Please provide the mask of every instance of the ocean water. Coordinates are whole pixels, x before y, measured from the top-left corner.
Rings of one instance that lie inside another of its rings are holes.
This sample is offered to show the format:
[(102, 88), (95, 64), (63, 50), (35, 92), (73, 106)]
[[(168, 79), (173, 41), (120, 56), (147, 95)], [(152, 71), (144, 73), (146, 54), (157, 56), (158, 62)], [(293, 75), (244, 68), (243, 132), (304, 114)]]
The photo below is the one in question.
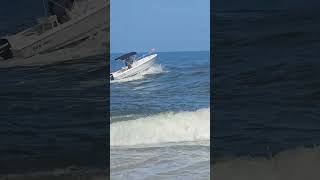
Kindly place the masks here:
[[(110, 87), (110, 105), (111, 110), (110, 141), (111, 148), (110, 152), (111, 174), (111, 179), (209, 179), (210, 169), (210, 115), (209, 111), (210, 83), (210, 67), (209, 52), (162, 52), (158, 54), (158, 58), (155, 65), (145, 72), (124, 80), (111, 82)], [(122, 64), (113, 60), (118, 54), (111, 54), (111, 72), (121, 67)]]
[(247, 180), (266, 179), (280, 180), (319, 179), (318, 169), (320, 160), (320, 153), (319, 149), (320, 139), (319, 113), (320, 71), (319, 51), (320, 47), (320, 19), (319, 13), (311, 9), (306, 9), (296, 10), (276, 10), (270, 11), (266, 10), (216, 11), (216, 44), (213, 96), (214, 107), (212, 137), (212, 150), (214, 163), (212, 167), (213, 177), (220, 180), (227, 179)]
[[(107, 134), (106, 129), (107, 121), (105, 116), (107, 112), (106, 75), (106, 55), (92, 55), (88, 57), (78, 58), (71, 61), (60, 61), (67, 51), (59, 56), (52, 54), (29, 59), (27, 64), (23, 62), (14, 62), (10, 60), (0, 62), (0, 165), (0, 179), (48, 179), (52, 178), (67, 179), (76, 179), (80, 177), (87, 179), (105, 177), (106, 166), (108, 157), (105, 151), (107, 147), (105, 140)], [(0, 6), (0, 36), (14, 33), (32, 25), (37, 17), (43, 15), (42, 3), (36, 2), (24, 1), (15, 2), (7, 1)]]
[(81, 59), (74, 62), (72, 61), (48, 66), (34, 67), (0, 68), (0, 97), (1, 101), (0, 106), (1, 109), (0, 113), (1, 125), (0, 132), (1, 136), (0, 147), (1, 174), (22, 174), (31, 172), (46, 171), (52, 172), (57, 169), (63, 169), (67, 175), (70, 167), (74, 169), (97, 169), (104, 170), (106, 166), (107, 156), (105, 152), (107, 146), (105, 142), (106, 134), (106, 122), (105, 118), (107, 102), (105, 92), (105, 68), (104, 57), (100, 56)]

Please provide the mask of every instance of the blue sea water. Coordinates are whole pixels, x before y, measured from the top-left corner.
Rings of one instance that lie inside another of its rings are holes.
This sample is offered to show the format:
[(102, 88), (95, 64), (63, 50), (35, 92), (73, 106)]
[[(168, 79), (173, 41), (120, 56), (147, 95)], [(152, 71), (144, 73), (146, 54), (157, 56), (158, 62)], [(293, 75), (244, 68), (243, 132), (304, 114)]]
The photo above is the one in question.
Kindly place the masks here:
[(213, 126), (211, 136), (213, 159), (213, 179), (236, 179), (240, 180), (271, 179), (277, 180), (298, 179), (319, 179), (319, 173), (315, 167), (319, 167), (320, 153), (318, 145), (320, 144), (319, 103), (320, 82), (319, 77), (320, 19), (319, 13), (312, 8), (288, 10), (233, 10), (223, 11), (218, 8), (215, 20), (216, 40), (215, 62), (213, 96), (214, 100), (213, 115)]
[[(205, 51), (203, 52), (162, 52), (158, 53), (158, 58), (155, 65), (145, 72), (124, 80), (111, 82), (110, 86), (111, 124), (110, 128), (111, 160), (111, 179), (209, 179), (210, 170), (209, 163), (210, 150), (209, 146), (210, 126), (210, 115), (209, 111), (210, 97), (210, 59), (209, 52)], [(123, 65), (113, 59), (120, 54), (111, 54), (111, 73)]]

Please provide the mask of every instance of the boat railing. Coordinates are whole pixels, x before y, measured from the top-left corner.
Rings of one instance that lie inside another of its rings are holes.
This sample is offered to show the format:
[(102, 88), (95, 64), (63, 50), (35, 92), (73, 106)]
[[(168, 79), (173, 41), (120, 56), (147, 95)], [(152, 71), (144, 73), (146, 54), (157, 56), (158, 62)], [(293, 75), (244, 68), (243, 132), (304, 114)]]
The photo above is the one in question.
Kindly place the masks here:
[(142, 59), (148, 56), (154, 54), (151, 52), (144, 54), (141, 56), (136, 59), (138, 60)]

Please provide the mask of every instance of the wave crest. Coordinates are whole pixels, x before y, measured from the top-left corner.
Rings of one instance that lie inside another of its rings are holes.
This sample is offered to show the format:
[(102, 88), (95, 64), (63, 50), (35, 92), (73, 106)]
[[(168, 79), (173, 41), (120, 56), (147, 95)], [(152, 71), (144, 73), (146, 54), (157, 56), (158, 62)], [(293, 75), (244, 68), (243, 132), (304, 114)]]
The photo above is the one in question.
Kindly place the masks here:
[(141, 118), (134, 120), (118, 122), (112, 123), (110, 127), (110, 142), (111, 146), (119, 146), (144, 145), (175, 142), (196, 141), (205, 141), (210, 139), (210, 112), (209, 108), (204, 108), (196, 111), (188, 112), (171, 112), (161, 113), (157, 115)]

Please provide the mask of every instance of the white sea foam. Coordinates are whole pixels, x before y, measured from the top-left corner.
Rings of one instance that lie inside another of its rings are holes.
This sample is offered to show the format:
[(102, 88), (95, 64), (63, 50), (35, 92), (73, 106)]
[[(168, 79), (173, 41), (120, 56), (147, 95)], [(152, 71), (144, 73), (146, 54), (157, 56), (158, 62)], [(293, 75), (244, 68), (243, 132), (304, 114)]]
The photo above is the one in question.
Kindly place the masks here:
[(120, 83), (133, 81), (140, 80), (144, 79), (146, 76), (146, 75), (155, 74), (159, 74), (165, 72), (162, 67), (161, 64), (155, 64), (153, 65), (148, 69), (146, 71), (142, 72), (130, 77), (118, 80), (113, 80), (109, 82), (112, 83)]
[(164, 143), (176, 142), (197, 141), (205, 141), (210, 139), (210, 113), (209, 108), (204, 108), (196, 111), (190, 112), (172, 112), (160, 113), (160, 114), (128, 121), (116, 122), (111, 124), (110, 131), (110, 142), (111, 146), (120, 146), (145, 145)]
[(318, 180), (320, 176), (320, 147), (315, 147), (313, 148), (301, 148), (285, 151), (273, 157), (267, 159), (265, 158), (240, 158), (219, 162), (213, 165), (213, 175), (214, 179), (225, 180)]

